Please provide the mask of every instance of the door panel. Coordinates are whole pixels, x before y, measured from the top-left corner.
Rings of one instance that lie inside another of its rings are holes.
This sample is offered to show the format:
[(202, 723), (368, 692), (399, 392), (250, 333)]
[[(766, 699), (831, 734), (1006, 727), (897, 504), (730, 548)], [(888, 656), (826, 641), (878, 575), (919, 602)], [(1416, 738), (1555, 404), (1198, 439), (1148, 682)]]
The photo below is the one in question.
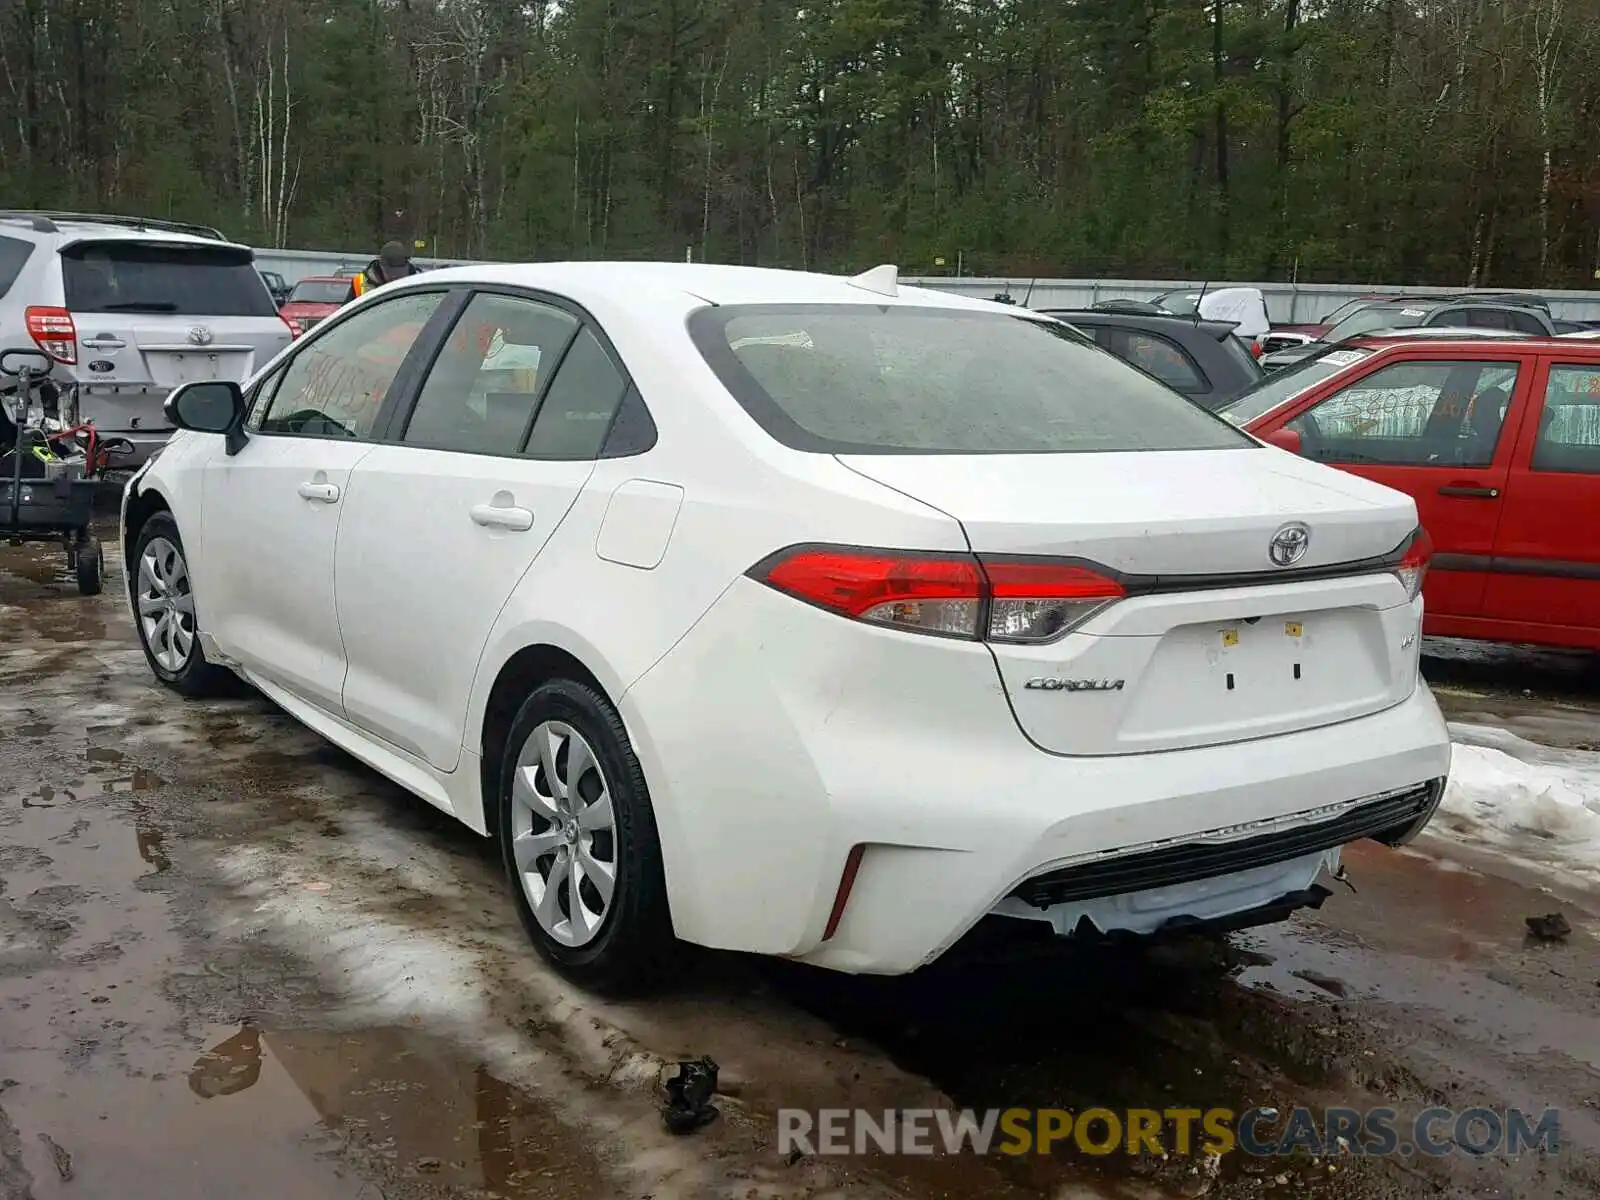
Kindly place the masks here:
[(1577, 364), (1546, 360), (1533, 387), (1536, 398), (1519, 438), (1495, 550), (1495, 570), (1486, 589), (1485, 611), (1489, 617), (1528, 625), (1600, 630), (1600, 453), (1600, 363)]
[(342, 702), (349, 721), (445, 772), (454, 769), (460, 758), (468, 703), (481, 652), (509, 595), (537, 559), (594, 469), (594, 460), (627, 384), (625, 378), (574, 314), (524, 297), (483, 293), (468, 303), (399, 427), (402, 444), (378, 447), (355, 471), (336, 552), (337, 608), (348, 662)]
[(406, 294), (372, 306), (307, 342), (257, 394), (245, 427), (251, 432), (237, 455), (217, 454), (205, 467), (204, 587), (216, 599), (213, 635), (223, 653), (314, 705), (339, 715), (345, 670), (334, 595), (335, 543), (354, 467), (375, 448), (370, 442), (395, 379), (445, 292)]
[(1302, 454), (1412, 495), (1437, 557), (1424, 585), (1429, 615), (1462, 617), (1480, 615), (1488, 567), (1506, 488), (1516, 428), (1525, 407), (1526, 371), (1513, 361), (1413, 360), (1385, 365), (1311, 406), (1285, 425), (1302, 436)]

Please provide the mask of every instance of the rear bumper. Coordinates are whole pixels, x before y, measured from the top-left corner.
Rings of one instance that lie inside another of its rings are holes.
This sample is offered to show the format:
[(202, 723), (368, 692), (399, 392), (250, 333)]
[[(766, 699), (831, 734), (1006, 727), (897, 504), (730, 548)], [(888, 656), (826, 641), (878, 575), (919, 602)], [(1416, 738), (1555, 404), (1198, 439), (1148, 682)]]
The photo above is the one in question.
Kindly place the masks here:
[[(987, 648), (855, 625), (743, 580), (674, 649), (623, 696), (621, 707), (654, 797), (676, 929), (687, 941), (785, 956), (848, 972), (901, 973), (932, 961), (988, 913), (1040, 914), (1012, 893), (1035, 879), (1129, 849), (1248, 837), (1266, 828), (1290, 832), (1316, 825), (1359, 800), (1444, 779), (1451, 763), (1447, 731), (1431, 694), (1420, 682), (1407, 699), (1384, 712), (1324, 727), (1227, 745), (1100, 758), (1069, 758), (1041, 752), (1021, 737)], [(1223, 865), (1223, 875), (1089, 900), (1091, 923), (1104, 932), (1149, 933), (1175, 918), (1220, 922), (1309, 889), (1322, 867), (1337, 863), (1337, 850), (1301, 842), (1290, 860)], [(853, 888), (833, 937), (823, 937), (848, 855), (864, 846)], [(1411, 835), (1432, 809), (1395, 815), (1394, 836)]]

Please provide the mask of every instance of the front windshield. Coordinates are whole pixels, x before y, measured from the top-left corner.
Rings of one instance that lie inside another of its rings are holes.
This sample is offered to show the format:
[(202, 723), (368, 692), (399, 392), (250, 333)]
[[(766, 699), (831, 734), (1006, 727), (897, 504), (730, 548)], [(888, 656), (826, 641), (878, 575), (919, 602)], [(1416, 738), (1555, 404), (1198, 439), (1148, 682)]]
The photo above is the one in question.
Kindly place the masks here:
[(1362, 334), (1382, 329), (1398, 329), (1421, 325), (1428, 315), (1425, 310), (1417, 308), (1397, 308), (1385, 306), (1366, 308), (1356, 312), (1338, 323), (1324, 336), (1324, 341), (1334, 343)]
[(1327, 378), (1370, 356), (1371, 351), (1358, 349), (1340, 349), (1329, 351), (1267, 376), (1262, 381), (1219, 408), (1217, 414), (1238, 427), (1242, 427), (1261, 416), (1294, 399)]

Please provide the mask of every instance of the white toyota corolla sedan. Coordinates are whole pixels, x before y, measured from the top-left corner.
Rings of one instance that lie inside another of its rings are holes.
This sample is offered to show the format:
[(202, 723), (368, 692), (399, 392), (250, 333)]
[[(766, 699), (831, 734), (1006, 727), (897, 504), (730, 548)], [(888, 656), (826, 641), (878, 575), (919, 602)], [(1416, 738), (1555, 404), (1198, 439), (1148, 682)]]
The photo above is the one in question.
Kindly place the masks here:
[(1407, 841), (1433, 814), (1451, 761), (1446, 729), (1417, 668), (1427, 541), (1409, 497), (1256, 442), (1059, 323), (1027, 311), (899, 285), (891, 267), (848, 278), (758, 269), (661, 264), (560, 263), (449, 268), (383, 287), (317, 326), (246, 384), (192, 381), (168, 401), (177, 436), (127, 485), (121, 525), (131, 607), (152, 671), (174, 691), (198, 695), (231, 670), (317, 732), (500, 845), (522, 920), (540, 951), (577, 980), (599, 986), (635, 985), (665, 961), (675, 941), (776, 955), (852, 972), (901, 973), (931, 961), (987, 915), (1046, 923), (1063, 936), (1120, 936), (1257, 924), (1322, 901), (1346, 843)]

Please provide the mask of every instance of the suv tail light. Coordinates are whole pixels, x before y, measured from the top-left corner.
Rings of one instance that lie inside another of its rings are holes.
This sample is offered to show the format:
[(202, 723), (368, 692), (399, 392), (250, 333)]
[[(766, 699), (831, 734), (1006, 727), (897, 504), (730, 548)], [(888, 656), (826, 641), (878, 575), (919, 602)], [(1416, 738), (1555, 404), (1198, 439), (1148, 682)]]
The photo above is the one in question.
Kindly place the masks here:
[(1410, 599), (1415, 600), (1421, 591), (1424, 578), (1433, 553), (1433, 545), (1425, 529), (1419, 525), (1395, 573), (1405, 588)]
[(1087, 620), (1090, 615), (1126, 595), (1118, 581), (1085, 565), (1040, 559), (1002, 559), (984, 562), (969, 554), (944, 554), (809, 547), (779, 554), (750, 569), (752, 577), (790, 595), (851, 618), (911, 632), (1004, 643), (1049, 643)]
[(39, 348), (57, 362), (68, 365), (77, 364), (77, 345), (75, 325), (70, 313), (66, 308), (29, 306), (25, 311), (25, 322), (27, 331)]

